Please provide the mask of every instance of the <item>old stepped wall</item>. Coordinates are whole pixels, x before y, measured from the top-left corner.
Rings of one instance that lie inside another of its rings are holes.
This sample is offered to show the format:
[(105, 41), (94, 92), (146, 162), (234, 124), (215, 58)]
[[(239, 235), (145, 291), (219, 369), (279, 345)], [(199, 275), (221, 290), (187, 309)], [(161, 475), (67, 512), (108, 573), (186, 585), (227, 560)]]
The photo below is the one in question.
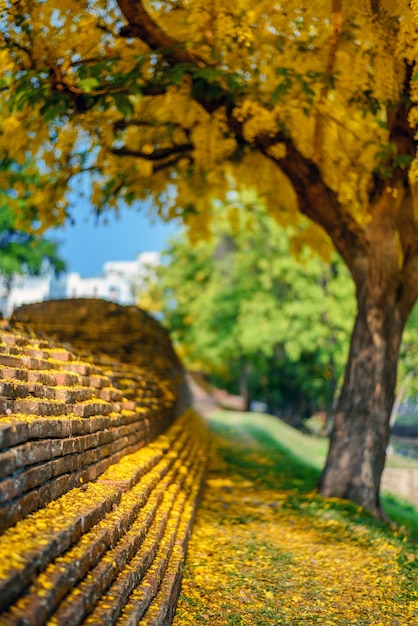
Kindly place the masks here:
[(135, 307), (124, 307), (98, 300), (63, 300), (24, 307), (0, 326), (0, 625), (44, 625), (170, 624), (175, 610), (187, 542), (205, 472), (208, 434), (199, 417), (188, 406), (188, 395), (182, 368), (166, 333), (157, 322)]

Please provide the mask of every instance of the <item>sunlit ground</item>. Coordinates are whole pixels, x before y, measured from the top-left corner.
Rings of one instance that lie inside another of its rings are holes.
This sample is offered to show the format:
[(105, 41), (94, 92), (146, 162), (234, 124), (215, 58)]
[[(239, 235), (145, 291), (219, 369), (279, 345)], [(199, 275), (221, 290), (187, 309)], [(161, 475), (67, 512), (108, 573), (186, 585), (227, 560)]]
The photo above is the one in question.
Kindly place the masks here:
[[(327, 500), (318, 497), (314, 490), (319, 471), (289, 456), (266, 431), (255, 429), (235, 416), (233, 427), (228, 426), (219, 414), (219, 420), (209, 420), (214, 434), (209, 475), (189, 547), (187, 563), (174, 626), (202, 624), (225, 626), (233, 624), (255, 626), (271, 625), (408, 626), (418, 623), (418, 572), (417, 549), (406, 528), (395, 529), (376, 522), (358, 506), (337, 499)], [(416, 515), (411, 506), (407, 514)]]

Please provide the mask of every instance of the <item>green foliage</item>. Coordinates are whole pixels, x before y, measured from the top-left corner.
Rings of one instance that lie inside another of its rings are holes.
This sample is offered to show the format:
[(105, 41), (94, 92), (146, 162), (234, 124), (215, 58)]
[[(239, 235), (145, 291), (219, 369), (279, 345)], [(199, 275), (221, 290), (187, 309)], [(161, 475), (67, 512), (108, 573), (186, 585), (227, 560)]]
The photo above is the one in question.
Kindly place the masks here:
[(418, 397), (418, 305), (416, 304), (412, 311), (404, 330), (398, 369), (398, 385), (397, 389), (399, 397), (397, 398), (397, 402), (401, 402)]
[(5, 279), (7, 288), (11, 287), (14, 275), (19, 274), (40, 275), (47, 268), (52, 268), (57, 274), (65, 269), (65, 264), (58, 255), (57, 244), (43, 237), (37, 236), (18, 227), (16, 217), (12, 209), (8, 206), (6, 194), (0, 194), (0, 275)]
[(154, 300), (161, 300), (164, 318), (188, 366), (208, 371), (215, 383), (235, 393), (248, 391), (251, 398), (264, 399), (275, 413), (288, 413), (306, 416), (318, 409), (329, 410), (343, 369), (354, 312), (354, 300), (351, 282), (341, 263), (336, 258), (330, 265), (306, 249), (301, 250), (298, 262), (290, 254), (292, 233), (281, 228), (259, 203), (252, 207), (252, 218), (235, 208), (232, 213), (233, 223), (227, 218), (228, 208), (223, 206), (215, 207), (213, 238), (209, 241), (201, 241), (192, 247), (184, 234), (173, 240), (165, 255), (165, 262), (159, 271), (159, 297), (154, 292)]

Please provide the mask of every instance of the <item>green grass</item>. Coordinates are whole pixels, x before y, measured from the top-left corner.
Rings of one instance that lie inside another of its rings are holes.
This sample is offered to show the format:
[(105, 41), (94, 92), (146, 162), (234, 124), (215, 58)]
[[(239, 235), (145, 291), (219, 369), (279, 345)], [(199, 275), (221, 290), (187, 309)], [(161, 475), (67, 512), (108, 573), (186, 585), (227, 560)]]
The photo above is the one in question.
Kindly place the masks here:
[[(266, 457), (271, 460), (271, 464), (261, 477), (258, 474), (259, 470), (258, 460), (254, 460), (253, 467), (247, 457), (234, 453), (234, 449), (224, 450), (225, 458), (238, 470), (241, 464), (241, 474), (258, 476), (257, 480), (270, 489), (279, 484), (281, 489), (295, 489), (305, 493), (314, 490), (325, 462), (329, 442), (323, 438), (305, 434), (291, 427), (280, 420), (266, 414), (225, 411), (217, 411), (211, 415), (210, 423), (212, 431), (225, 433), (225, 429), (248, 429), (264, 447)], [(392, 494), (383, 494), (382, 499), (384, 510), (396, 525), (407, 528), (412, 539), (418, 543), (418, 511), (412, 504)], [(388, 467), (399, 468), (418, 468), (418, 461), (393, 455), (389, 458)], [(347, 507), (355, 506), (348, 502)], [(367, 520), (371, 520), (370, 516), (366, 514)]]
[[(258, 413), (249, 413), (226, 411), (217, 411), (212, 414), (211, 419), (232, 426), (236, 423), (246, 426), (254, 425), (269, 432), (270, 437), (286, 448), (288, 452), (312, 466), (321, 469), (324, 465), (328, 447), (328, 439), (312, 435), (308, 435), (291, 427), (282, 421), (269, 415)], [(394, 454), (388, 457), (387, 463), (387, 467), (404, 469), (405, 468), (418, 469), (418, 460)]]
[(305, 434), (291, 427), (284, 422), (267, 414), (251, 412), (217, 411), (211, 415), (211, 424), (216, 422), (233, 427), (238, 424), (242, 427), (255, 427), (262, 431), (268, 432), (269, 437), (285, 448), (287, 452), (305, 462), (309, 465), (320, 469), (323, 465), (327, 452), (328, 446), (328, 441), (324, 438), (314, 436)]

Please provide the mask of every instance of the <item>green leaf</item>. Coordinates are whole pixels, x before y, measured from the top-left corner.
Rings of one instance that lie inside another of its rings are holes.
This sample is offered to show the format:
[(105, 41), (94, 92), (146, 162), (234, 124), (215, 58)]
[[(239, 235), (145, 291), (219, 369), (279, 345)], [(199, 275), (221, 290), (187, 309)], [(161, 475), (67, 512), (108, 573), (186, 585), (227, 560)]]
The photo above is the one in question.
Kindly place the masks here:
[(174, 85), (178, 85), (183, 77), (190, 71), (190, 67), (188, 65), (184, 64), (176, 64), (169, 74), (170, 82), (174, 84)]
[(395, 157), (393, 161), (394, 165), (398, 165), (401, 169), (405, 169), (408, 168), (411, 164), (415, 157), (407, 154), (400, 154)]
[(293, 84), (291, 80), (290, 79), (286, 79), (273, 90), (271, 98), (273, 103), (277, 103), (282, 97), (289, 93), (290, 90)]
[(302, 90), (305, 94), (309, 96), (309, 101), (311, 101), (313, 100), (313, 96), (315, 96), (315, 92), (312, 90), (307, 82), (303, 80), (302, 83)]
[(220, 76), (222, 76), (223, 72), (219, 70), (212, 68), (204, 68), (198, 69), (193, 71), (192, 74), (194, 78), (201, 78), (205, 79), (209, 83), (217, 82)]
[(84, 92), (88, 93), (93, 91), (99, 87), (99, 80), (95, 77), (87, 77), (89, 78), (81, 79), (80, 82), (80, 87)]
[(116, 107), (119, 112), (126, 118), (128, 118), (133, 114), (134, 108), (127, 94), (112, 94), (113, 99)]

